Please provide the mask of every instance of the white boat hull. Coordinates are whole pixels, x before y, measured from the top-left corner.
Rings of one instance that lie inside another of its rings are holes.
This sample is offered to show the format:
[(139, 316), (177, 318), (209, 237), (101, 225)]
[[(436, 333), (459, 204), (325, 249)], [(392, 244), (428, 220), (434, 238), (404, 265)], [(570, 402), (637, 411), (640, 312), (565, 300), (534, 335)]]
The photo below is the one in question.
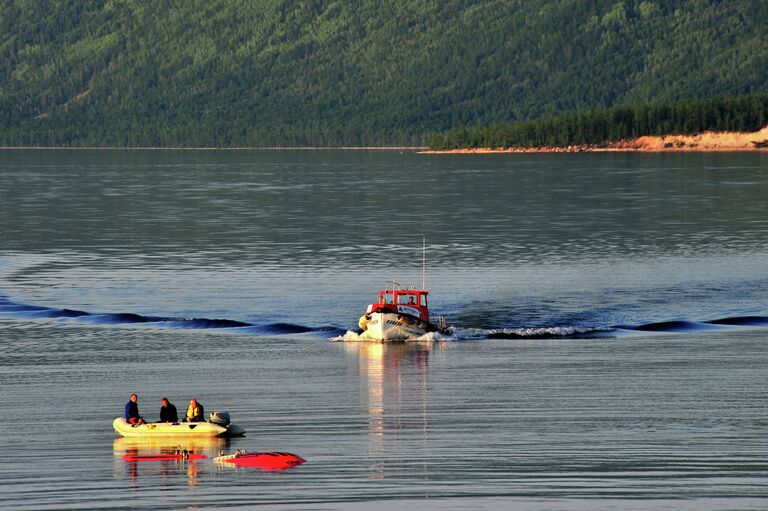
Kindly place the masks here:
[(437, 329), (429, 323), (410, 316), (392, 313), (382, 313), (378, 312), (369, 314), (370, 318), (366, 322), (364, 330), (360, 337), (360, 339), (382, 341), (398, 341), (415, 340), (432, 331)]
[(135, 427), (127, 422), (124, 418), (118, 418), (113, 421), (113, 426), (116, 432), (122, 436), (132, 438), (140, 437), (147, 438), (166, 436), (182, 437), (191, 438), (241, 436), (245, 434), (245, 430), (234, 424), (230, 424), (226, 427), (209, 422), (195, 422), (189, 423), (185, 422), (173, 423), (146, 423)]

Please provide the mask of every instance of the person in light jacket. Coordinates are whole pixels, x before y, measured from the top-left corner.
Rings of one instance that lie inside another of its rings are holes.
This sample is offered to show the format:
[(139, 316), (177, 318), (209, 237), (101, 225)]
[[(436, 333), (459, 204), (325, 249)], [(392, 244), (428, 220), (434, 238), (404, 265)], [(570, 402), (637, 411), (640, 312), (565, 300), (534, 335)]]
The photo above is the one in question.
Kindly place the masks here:
[(187, 410), (186, 418), (186, 422), (204, 422), (204, 410), (202, 404), (198, 403), (193, 397), (190, 402), (189, 406)]

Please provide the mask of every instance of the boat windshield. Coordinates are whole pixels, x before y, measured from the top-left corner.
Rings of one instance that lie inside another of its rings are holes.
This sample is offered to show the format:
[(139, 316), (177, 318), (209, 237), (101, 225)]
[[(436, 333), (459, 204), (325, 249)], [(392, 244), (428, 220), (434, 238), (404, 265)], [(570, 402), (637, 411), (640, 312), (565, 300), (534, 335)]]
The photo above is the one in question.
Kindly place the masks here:
[(427, 303), (427, 292), (419, 290), (384, 290), (380, 292), (378, 299), (378, 303), (385, 304), (396, 304), (426, 307)]

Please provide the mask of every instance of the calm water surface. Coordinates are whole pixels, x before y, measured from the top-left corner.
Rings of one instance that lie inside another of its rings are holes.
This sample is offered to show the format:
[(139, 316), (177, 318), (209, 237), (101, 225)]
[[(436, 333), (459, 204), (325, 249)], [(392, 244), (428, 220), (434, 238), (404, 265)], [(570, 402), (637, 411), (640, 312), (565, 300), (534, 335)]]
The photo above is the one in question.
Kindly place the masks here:
[[(0, 434), (0, 507), (19, 509), (243, 508), (256, 504), (312, 509), (417, 507), (459, 509), (765, 509), (768, 505), (768, 346), (768, 154), (431, 156), (392, 152), (9, 152), (0, 153)], [(194, 395), (210, 410), (226, 409), (249, 434), (241, 439), (189, 443), (184, 446), (213, 456), (218, 450), (291, 451), (309, 461), (284, 473), (219, 467), (208, 461), (128, 464), (121, 459), (126, 452), (155, 453), (175, 448), (179, 443), (138, 443), (117, 438), (110, 425), (134, 390), (145, 418), (157, 419), (160, 397), (166, 395), (182, 410)], [(408, 344), (384, 345), (341, 341), (384, 282), (421, 283), (421, 235), (427, 235), (431, 311), (446, 316), (452, 333)]]

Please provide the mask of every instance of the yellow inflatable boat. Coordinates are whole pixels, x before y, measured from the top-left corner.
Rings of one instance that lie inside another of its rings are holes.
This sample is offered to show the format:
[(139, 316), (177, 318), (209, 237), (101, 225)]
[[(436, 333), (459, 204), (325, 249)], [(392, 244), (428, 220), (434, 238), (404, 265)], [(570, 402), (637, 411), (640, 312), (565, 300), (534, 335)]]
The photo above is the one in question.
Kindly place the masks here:
[(195, 422), (189, 423), (185, 422), (171, 423), (147, 423), (136, 426), (129, 424), (123, 417), (113, 420), (113, 427), (118, 434), (124, 437), (134, 438), (139, 437), (145, 438), (162, 437), (184, 437), (188, 438), (201, 437), (227, 437), (242, 436), (246, 433), (245, 430), (236, 425), (231, 423), (224, 425), (211, 422)]

